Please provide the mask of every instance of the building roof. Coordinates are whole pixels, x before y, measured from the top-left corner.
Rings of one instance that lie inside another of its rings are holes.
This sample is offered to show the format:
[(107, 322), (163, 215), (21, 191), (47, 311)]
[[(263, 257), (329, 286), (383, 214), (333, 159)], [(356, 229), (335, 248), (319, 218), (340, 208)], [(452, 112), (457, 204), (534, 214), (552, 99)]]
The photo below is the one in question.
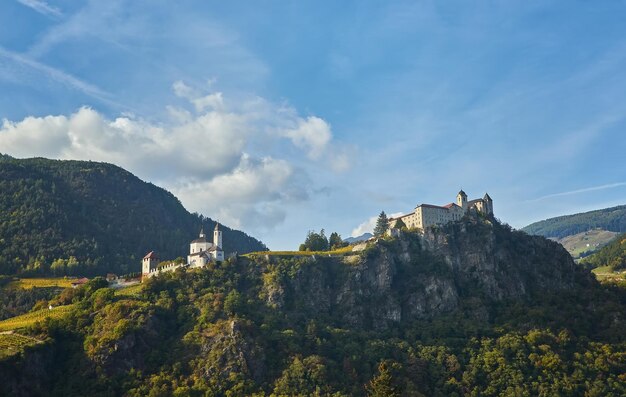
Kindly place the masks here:
[(206, 237), (202, 236), (204, 237), (199, 237), (199, 238), (192, 241), (191, 244), (198, 243), (206, 243), (208, 242), (206, 238)]
[(222, 249), (221, 248), (216, 246), (217, 245), (213, 245), (212, 247), (207, 250), (210, 251), (222, 251)]
[(467, 194), (461, 189), (458, 194), (459, 195), (461, 195), (467, 197)]
[(217, 231), (219, 231), (219, 223), (216, 223), (215, 228), (214, 230)]
[(485, 194), (483, 198), (485, 200), (490, 200), (492, 201), (491, 197), (487, 194), (489, 193), (485, 193)]
[(430, 204), (421, 204), (416, 207), (423, 207), (439, 209), (448, 209), (447, 207), (434, 205)]
[(82, 278), (75, 280), (71, 282), (71, 285), (80, 285), (85, 284), (90, 280), (87, 278)]
[(143, 259), (158, 259), (158, 257), (155, 252), (156, 251), (150, 251), (149, 253), (145, 255)]
[(188, 255), (190, 256), (205, 256), (209, 255), (207, 253), (209, 250), (205, 251), (202, 251), (191, 254)]
[(479, 202), (483, 202), (483, 199), (479, 199), (481, 198), (477, 199), (476, 199), (468, 201), (468, 205), (471, 205)]
[(461, 208), (455, 203), (449, 203), (442, 207), (449, 209), (453, 207), (457, 207)]

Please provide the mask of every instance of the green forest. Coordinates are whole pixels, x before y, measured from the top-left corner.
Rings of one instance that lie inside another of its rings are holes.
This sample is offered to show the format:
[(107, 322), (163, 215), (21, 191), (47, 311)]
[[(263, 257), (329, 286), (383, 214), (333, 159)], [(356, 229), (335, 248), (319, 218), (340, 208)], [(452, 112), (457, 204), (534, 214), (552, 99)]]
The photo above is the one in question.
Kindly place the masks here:
[(610, 243), (594, 254), (582, 260), (580, 263), (590, 268), (607, 267), (614, 271), (622, 270), (626, 268), (626, 233), (616, 237), (611, 243)]
[[(141, 258), (148, 251), (157, 251), (163, 259), (174, 258), (187, 254), (189, 242), (196, 237), (200, 229), (213, 230), (215, 222), (198, 214), (187, 212), (178, 199), (166, 190), (142, 181), (130, 173), (114, 165), (95, 162), (49, 160), (40, 158), (28, 159), (14, 159), (4, 155), (0, 160), (0, 274), (43, 275), (103, 275), (109, 272), (125, 274), (139, 271)], [(264, 244), (242, 232), (222, 226), (224, 247), (227, 253), (259, 251), (267, 249)]]
[(626, 232), (626, 205), (619, 206), (576, 214), (557, 217), (537, 222), (536, 222), (521, 229), (529, 234), (540, 235), (546, 237), (561, 238), (594, 229), (598, 228), (604, 230), (620, 233)]
[[(435, 233), (460, 249), (488, 253), (484, 260), (491, 261), (485, 242), (493, 238), (500, 256), (519, 262), (521, 252), (537, 251), (543, 260), (537, 271), (544, 272), (544, 280), (535, 282), (530, 270), (514, 281), (535, 285), (517, 298), (498, 298), (482, 284), (457, 282), (460, 300), (455, 309), (428, 316), (381, 322), (377, 315), (392, 318), (377, 310), (388, 293), (408, 308), (415, 293), (421, 293), (424, 281), (459, 277), (442, 259), (422, 248), (417, 236), (406, 231), (403, 239), (384, 238), (350, 259), (292, 257), (269, 260), (238, 257), (197, 270), (182, 270), (149, 279), (136, 294), (125, 294), (108, 288), (105, 280), (96, 278), (83, 288), (67, 289), (49, 301), (51, 305), (74, 306), (70, 315), (36, 324), (19, 332), (47, 343), (26, 348), (23, 354), (0, 361), (0, 394), (21, 391), (22, 395), (47, 394), (58, 396), (171, 396), (528, 396), (618, 396), (626, 395), (626, 288), (618, 285), (601, 285), (578, 267), (559, 268), (558, 244), (485, 222), (456, 225)], [(375, 292), (381, 276), (374, 276), (369, 292), (341, 287), (355, 284), (354, 273), (366, 278), (372, 268), (393, 270), (389, 292)], [(547, 288), (549, 282), (559, 282), (564, 276), (573, 280), (560, 289)], [(517, 277), (518, 268), (505, 268)], [(496, 272), (506, 271), (499, 263)]]

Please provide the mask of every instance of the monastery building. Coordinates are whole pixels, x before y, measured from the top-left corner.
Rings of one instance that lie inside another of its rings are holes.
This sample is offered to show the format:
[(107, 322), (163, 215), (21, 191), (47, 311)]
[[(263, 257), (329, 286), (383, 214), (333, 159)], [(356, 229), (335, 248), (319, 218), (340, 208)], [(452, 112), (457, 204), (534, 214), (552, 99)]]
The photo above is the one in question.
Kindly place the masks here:
[(395, 228), (400, 219), (408, 229), (414, 228), (421, 229), (434, 225), (439, 225), (458, 220), (462, 218), (468, 211), (476, 211), (491, 215), (493, 212), (493, 202), (490, 196), (486, 193), (483, 198), (476, 199), (468, 201), (466, 193), (462, 190), (457, 194), (456, 203), (451, 203), (441, 206), (426, 204), (419, 204), (412, 213), (389, 219), (389, 225), (391, 229)]

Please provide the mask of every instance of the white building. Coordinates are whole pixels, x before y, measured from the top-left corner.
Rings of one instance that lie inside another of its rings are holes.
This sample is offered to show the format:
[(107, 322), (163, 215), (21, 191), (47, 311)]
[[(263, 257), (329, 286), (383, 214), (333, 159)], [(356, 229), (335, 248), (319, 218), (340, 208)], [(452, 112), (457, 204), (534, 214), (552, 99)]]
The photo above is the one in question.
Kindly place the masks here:
[(190, 251), (187, 262), (190, 267), (201, 267), (212, 261), (224, 261), (224, 253), (222, 249), (222, 232), (219, 228), (219, 224), (216, 224), (213, 236), (213, 244), (207, 240), (202, 229), (197, 240), (193, 240), (190, 244)]
[(173, 262), (159, 267), (159, 261), (158, 257), (154, 251), (149, 252), (142, 260), (142, 279), (152, 277), (162, 272), (166, 272), (173, 271), (181, 267), (189, 267), (193, 268), (204, 267), (208, 262), (224, 261), (224, 252), (222, 248), (222, 232), (219, 228), (219, 224), (216, 224), (213, 235), (213, 242), (208, 242), (202, 228), (198, 238), (194, 240), (190, 243), (190, 250), (186, 264), (176, 263)]
[(419, 204), (412, 213), (389, 219), (389, 227), (394, 229), (399, 222), (401, 220), (407, 228), (412, 229), (416, 228), (421, 229), (434, 225), (439, 225), (454, 221), (459, 220), (469, 211), (476, 211), (488, 214), (493, 214), (493, 202), (490, 196), (486, 193), (483, 198), (468, 201), (466, 193), (462, 190), (457, 194), (456, 203), (451, 203), (441, 206), (426, 204)]

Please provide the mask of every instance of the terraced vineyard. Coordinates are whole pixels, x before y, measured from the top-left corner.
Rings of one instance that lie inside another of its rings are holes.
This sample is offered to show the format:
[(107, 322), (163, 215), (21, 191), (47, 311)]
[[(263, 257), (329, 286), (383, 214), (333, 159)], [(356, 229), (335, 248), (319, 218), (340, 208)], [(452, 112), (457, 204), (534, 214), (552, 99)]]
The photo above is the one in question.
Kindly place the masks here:
[(142, 284), (136, 284), (138, 285), (134, 285), (116, 290), (115, 294), (118, 296), (122, 296), (133, 297), (137, 296), (141, 291), (143, 286)]
[(14, 330), (27, 327), (34, 324), (38, 321), (42, 321), (48, 318), (58, 318), (62, 317), (73, 310), (73, 305), (68, 305), (64, 306), (60, 306), (52, 309), (44, 309), (37, 311), (6, 319), (0, 322), (0, 332)]
[(71, 287), (71, 283), (72, 279), (62, 278), (21, 278), (18, 280), (14, 281), (9, 284), (9, 287), (16, 288), (25, 289), (38, 288), (53, 287), (66, 288)]
[(0, 360), (13, 355), (20, 352), (27, 346), (36, 345), (34, 344), (41, 343), (35, 339), (31, 338), (21, 335), (13, 333), (9, 333), (5, 334), (0, 334)]

